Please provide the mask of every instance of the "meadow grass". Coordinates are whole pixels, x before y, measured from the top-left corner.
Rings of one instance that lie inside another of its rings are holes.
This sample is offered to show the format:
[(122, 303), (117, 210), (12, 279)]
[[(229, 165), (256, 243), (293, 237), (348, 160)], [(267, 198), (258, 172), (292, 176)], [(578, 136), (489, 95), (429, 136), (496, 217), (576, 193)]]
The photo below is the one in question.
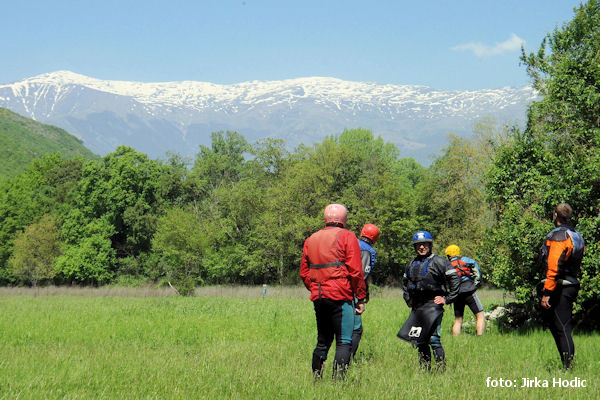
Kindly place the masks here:
[[(3, 290), (0, 298), (0, 399), (207, 399), (286, 398), (299, 399), (506, 398), (539, 398), (600, 399), (600, 334), (576, 334), (577, 361), (574, 371), (561, 372), (555, 346), (550, 333), (539, 330), (523, 333), (500, 334), (491, 324), (483, 337), (475, 337), (471, 326), (459, 337), (451, 337), (452, 309), (447, 309), (444, 317), (442, 339), (448, 359), (448, 369), (442, 374), (419, 371), (416, 350), (395, 336), (409, 313), (397, 290), (383, 289), (369, 302), (363, 321), (365, 330), (358, 355), (343, 383), (328, 380), (334, 352), (332, 347), (326, 366), (326, 378), (315, 384), (310, 371), (311, 356), (316, 340), (315, 316), (308, 294), (303, 288), (268, 288), (266, 297), (260, 287), (222, 288), (200, 288), (196, 297), (186, 298), (159, 293), (156, 297), (113, 291), (111, 295), (72, 293), (67, 289), (46, 293)], [(586, 380), (586, 388), (552, 388), (553, 379), (575, 379)], [(502, 292), (482, 290), (480, 294), (484, 305), (502, 304)], [(549, 380), (549, 388), (521, 388), (522, 378)], [(487, 387), (487, 377), (515, 381), (517, 388)], [(472, 318), (467, 310), (465, 320)]]

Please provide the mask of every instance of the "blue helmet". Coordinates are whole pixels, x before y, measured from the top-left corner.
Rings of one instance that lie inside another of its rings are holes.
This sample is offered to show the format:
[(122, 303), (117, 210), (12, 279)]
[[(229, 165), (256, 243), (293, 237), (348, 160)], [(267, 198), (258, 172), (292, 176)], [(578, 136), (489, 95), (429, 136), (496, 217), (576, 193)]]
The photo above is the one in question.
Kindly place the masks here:
[(426, 242), (429, 243), (433, 243), (433, 239), (431, 234), (427, 231), (419, 231), (413, 235), (412, 244), (422, 243)]

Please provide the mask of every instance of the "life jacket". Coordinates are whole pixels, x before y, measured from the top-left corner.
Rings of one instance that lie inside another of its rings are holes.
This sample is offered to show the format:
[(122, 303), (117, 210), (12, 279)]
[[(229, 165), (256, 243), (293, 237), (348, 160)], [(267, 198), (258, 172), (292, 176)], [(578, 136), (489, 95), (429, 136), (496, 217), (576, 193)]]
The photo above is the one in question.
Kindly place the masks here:
[(344, 229), (337, 227), (333, 227), (320, 230), (311, 235), (307, 248), (307, 254), (309, 262), (309, 276), (310, 280), (319, 284), (319, 296), (321, 284), (327, 280), (334, 279), (348, 278), (349, 274), (348, 270), (344, 262), (340, 261), (340, 255), (338, 251), (338, 240)]
[(367, 238), (362, 238), (362, 236), (359, 240), (359, 245), (361, 252), (361, 258), (363, 270), (364, 279), (366, 282), (375, 264), (376, 252), (368, 241), (371, 241)]
[(414, 294), (417, 294), (427, 292), (438, 292), (443, 290), (442, 288), (429, 271), (429, 265), (435, 255), (431, 254), (430, 256), (422, 260), (413, 259), (406, 272), (406, 276), (408, 280), (408, 291)]
[(455, 257), (450, 260), (451, 265), (455, 268), (459, 277), (460, 278), (465, 277), (470, 278), (472, 277), (473, 269), (473, 265), (469, 264), (464, 261), (463, 261), (461, 257)]
[(561, 261), (557, 273), (557, 278), (561, 279), (566, 278), (571, 281), (578, 282), (576, 277), (580, 274), (580, 266), (583, 258), (585, 247), (585, 243), (581, 234), (573, 229), (569, 226), (564, 225), (556, 228), (548, 234), (542, 247), (540, 256), (544, 265), (547, 265), (547, 262), (550, 249), (548, 242), (561, 242), (570, 238), (573, 245), (570, 256), (566, 260), (561, 257)]
[(585, 247), (585, 243), (582, 235), (578, 232), (568, 228), (567, 233), (570, 238), (573, 244), (571, 255), (567, 261), (570, 265), (570, 272), (574, 275), (578, 275), (580, 267), (583, 258)]

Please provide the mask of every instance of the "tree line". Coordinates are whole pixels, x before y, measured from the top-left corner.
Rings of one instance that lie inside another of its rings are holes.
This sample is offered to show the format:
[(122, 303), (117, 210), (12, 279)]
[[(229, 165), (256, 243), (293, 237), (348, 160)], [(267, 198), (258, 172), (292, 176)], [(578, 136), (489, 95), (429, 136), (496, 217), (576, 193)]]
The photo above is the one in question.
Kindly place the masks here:
[(409, 241), (416, 230), (429, 230), (434, 236), (436, 253), (452, 242), (481, 262), (487, 282), (516, 293), (519, 301), (531, 301), (534, 287), (543, 274), (536, 259), (542, 240), (551, 227), (552, 208), (559, 202), (569, 202), (576, 212), (575, 220), (587, 243), (578, 311), (597, 310), (600, 279), (598, 272), (600, 228), (600, 36), (599, 2), (591, 0), (576, 9), (574, 18), (548, 35), (536, 53), (522, 52), (521, 59), (542, 99), (529, 106), (527, 127), (501, 126), (484, 119), (475, 124), (472, 138), (449, 135), (448, 145), (427, 169), (410, 158), (401, 158), (398, 148), (365, 129), (351, 129), (310, 146), (302, 145), (290, 152), (282, 140), (264, 139), (251, 144), (238, 132), (214, 132), (210, 146), (201, 146), (193, 162), (171, 153), (166, 161), (153, 160), (129, 147), (120, 147), (100, 160), (64, 159), (56, 153), (35, 160), (23, 174), (2, 183), (0, 193), (0, 281), (4, 284), (130, 284), (138, 282), (172, 282), (185, 294), (196, 285), (238, 283), (297, 283), (302, 243), (307, 236), (323, 225), (321, 213), (326, 203), (339, 202), (349, 209), (348, 228), (358, 233), (364, 223), (374, 223), (382, 229), (374, 278), (377, 284), (396, 284), (405, 263), (414, 253)]
[(24, 173), (4, 183), (0, 195), (0, 276), (4, 284), (52, 282), (62, 284), (101, 284), (167, 280), (184, 287), (218, 283), (298, 283), (297, 268), (304, 238), (322, 225), (322, 208), (332, 201), (344, 203), (350, 211), (349, 228), (358, 231), (364, 223), (371, 222), (380, 225), (385, 233), (380, 244), (380, 282), (394, 280), (395, 263), (411, 254), (407, 244), (396, 246), (422, 224), (416, 187), (424, 178), (427, 170), (413, 160), (400, 158), (396, 147), (362, 129), (354, 129), (309, 147), (301, 146), (293, 152), (287, 151), (282, 140), (266, 139), (250, 145), (238, 132), (213, 132), (211, 146), (201, 146), (193, 165), (173, 153), (166, 161), (153, 160), (131, 148), (120, 147), (100, 160), (64, 159), (58, 154), (48, 155), (34, 161)]

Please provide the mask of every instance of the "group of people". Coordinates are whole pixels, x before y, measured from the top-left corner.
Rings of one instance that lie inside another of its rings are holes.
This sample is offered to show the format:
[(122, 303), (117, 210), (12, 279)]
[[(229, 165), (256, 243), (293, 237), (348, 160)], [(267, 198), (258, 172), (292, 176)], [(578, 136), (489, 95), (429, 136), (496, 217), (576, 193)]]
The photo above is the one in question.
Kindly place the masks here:
[[(369, 299), (368, 282), (376, 262), (376, 252), (373, 247), (380, 235), (380, 230), (376, 225), (366, 224), (362, 229), (359, 237), (346, 228), (347, 210), (342, 204), (329, 204), (324, 211), (325, 227), (314, 233), (305, 240), (300, 268), (300, 275), (313, 301), (317, 327), (317, 344), (313, 352), (312, 369), (315, 379), (322, 378), (324, 364), (334, 339), (336, 344), (333, 372), (334, 379), (343, 379), (352, 358), (356, 354), (363, 331), (361, 316)], [(432, 350), (435, 362), (435, 370), (444, 371), (446, 364), (445, 352), (441, 343), (441, 325), (445, 304), (453, 304), (455, 318), (452, 330), (453, 335), (461, 334), (465, 305), (475, 314), (477, 335), (483, 335), (485, 328), (483, 305), (475, 293), (481, 281), (480, 267), (475, 260), (462, 256), (458, 245), (447, 246), (444, 258), (433, 253), (433, 237), (428, 231), (419, 231), (411, 238), (416, 255), (405, 265), (402, 283), (404, 299), (412, 311), (397, 336), (417, 347), (420, 366), (426, 370), (432, 369)], [(574, 355), (571, 318), (572, 310), (579, 288), (578, 274), (584, 251), (583, 237), (571, 225), (572, 209), (567, 203), (561, 203), (554, 209), (553, 220), (557, 228), (548, 234), (540, 252), (545, 268), (545, 279), (540, 283), (541, 303), (545, 324), (550, 328), (565, 368), (571, 368)]]

